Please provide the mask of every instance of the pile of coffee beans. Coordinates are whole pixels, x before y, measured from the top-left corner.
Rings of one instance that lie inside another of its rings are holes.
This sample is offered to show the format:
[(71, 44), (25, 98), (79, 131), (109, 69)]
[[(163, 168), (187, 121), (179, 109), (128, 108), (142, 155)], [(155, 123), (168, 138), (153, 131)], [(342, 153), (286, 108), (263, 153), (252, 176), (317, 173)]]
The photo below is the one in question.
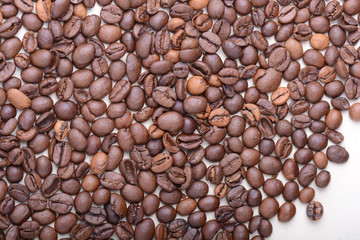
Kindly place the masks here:
[(306, 213), (311, 220), (320, 220), (324, 211), (322, 204), (314, 200), (315, 188), (324, 188), (330, 183), (331, 175), (326, 169), (328, 162), (345, 163), (350, 156), (341, 144), (345, 138), (338, 130), (342, 123), (344, 110), (348, 110), (352, 120), (360, 121), (360, 103), (351, 103), (360, 97), (360, 48), (356, 47), (360, 37), (360, 0), (113, 0), (0, 0), (0, 239), (109, 239), (206, 240), (243, 239), (262, 240), (273, 234), (271, 219), (277, 217), (280, 222), (290, 221), (296, 214), (295, 199), (308, 204)]

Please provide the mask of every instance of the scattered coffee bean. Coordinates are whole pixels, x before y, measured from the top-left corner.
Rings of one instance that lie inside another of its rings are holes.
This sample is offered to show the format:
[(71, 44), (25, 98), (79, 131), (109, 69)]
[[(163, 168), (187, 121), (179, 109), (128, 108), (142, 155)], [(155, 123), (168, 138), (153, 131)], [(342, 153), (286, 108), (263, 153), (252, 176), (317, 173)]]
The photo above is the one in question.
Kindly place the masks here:
[(323, 215), (324, 210), (322, 204), (320, 202), (316, 201), (311, 201), (307, 206), (306, 212), (309, 219), (313, 220), (314, 221), (320, 220)]

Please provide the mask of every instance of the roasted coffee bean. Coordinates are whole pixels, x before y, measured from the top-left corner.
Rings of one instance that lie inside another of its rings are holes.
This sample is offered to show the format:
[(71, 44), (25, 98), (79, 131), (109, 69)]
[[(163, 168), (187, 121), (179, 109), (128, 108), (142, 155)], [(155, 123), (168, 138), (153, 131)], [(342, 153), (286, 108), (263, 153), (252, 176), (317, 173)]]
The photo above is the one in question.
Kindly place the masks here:
[(289, 156), (292, 150), (292, 145), (290, 140), (286, 137), (282, 137), (276, 142), (275, 149), (275, 155), (280, 158), (285, 158)]
[(71, 196), (67, 194), (63, 193), (60, 193), (53, 196), (49, 199), (49, 208), (56, 212), (62, 214), (68, 213), (72, 208), (73, 206), (73, 200)]
[(88, 238), (92, 234), (93, 230), (91, 226), (84, 222), (81, 222), (79, 223), (73, 227), (70, 233), (70, 236), (74, 238)]
[(254, 30), (250, 35), (250, 39), (252, 43), (254, 46), (255, 47), (260, 50), (266, 50), (269, 44), (268, 43), (267, 39), (263, 36), (261, 32)]
[(317, 220), (321, 219), (322, 216), (324, 211), (323, 207), (321, 203), (316, 201), (311, 201), (307, 206), (306, 212), (309, 219), (310, 219), (314, 221), (318, 221)]
[(329, 146), (326, 152), (326, 154), (329, 160), (336, 163), (343, 163), (347, 161), (349, 157), (349, 154), (344, 147), (337, 145), (331, 145), (333, 146)]
[(355, 103), (352, 105), (351, 106), (349, 111), (349, 115), (351, 119), (355, 121), (359, 121), (359, 104)]
[(237, 36), (242, 37), (249, 35), (253, 30), (254, 27), (253, 22), (250, 16), (242, 16), (235, 21), (233, 26), (234, 30), (234, 32)]
[(2, 202), (0, 205), (0, 210), (1, 214), (2, 214), (6, 215), (11, 213), (15, 206), (15, 200), (11, 197), (6, 197)]
[(294, 155), (294, 158), (296, 162), (302, 164), (306, 164), (310, 162), (313, 156), (313, 152), (308, 148), (301, 148), (297, 150)]
[(16, 200), (22, 202), (23, 202), (27, 201), (30, 195), (30, 193), (29, 189), (25, 186), (21, 184), (15, 183), (11, 184), (10, 184), (8, 188), (8, 194)]
[(311, 202), (315, 195), (315, 192), (313, 188), (309, 187), (305, 188), (300, 191), (299, 197), (300, 201), (304, 203), (308, 203)]
[(127, 215), (127, 222), (131, 224), (137, 224), (143, 219), (144, 215), (143, 207), (141, 205), (137, 204), (130, 204), (128, 208)]
[(119, 239), (123, 240), (130, 239), (134, 236), (134, 230), (132, 226), (128, 223), (125, 221), (121, 221), (116, 225), (115, 230), (115, 232)]
[(35, 192), (39, 190), (42, 182), (40, 177), (36, 172), (35, 174), (34, 172), (27, 175), (26, 174), (25, 180), (25, 184), (28, 189), (32, 192)]
[(298, 198), (299, 196), (299, 188), (298, 184), (292, 181), (289, 181), (291, 182), (287, 182), (284, 186), (284, 189), (282, 194), (284, 198), (287, 201), (292, 201)]
[(199, 39), (199, 44), (200, 46), (205, 52), (210, 53), (216, 53), (219, 48), (220, 48), (221, 44), (221, 40), (217, 34), (210, 32), (206, 32), (202, 34), (201, 35)]
[(175, 237), (180, 237), (184, 235), (187, 231), (189, 226), (187, 222), (185, 220), (181, 219), (176, 219), (170, 223), (168, 227), (168, 228), (170, 235), (174, 236)]
[(84, 215), (84, 220), (91, 224), (95, 225), (99, 225), (103, 223), (105, 221), (106, 217), (106, 213), (104, 209), (99, 207), (91, 207), (88, 212)]
[(20, 29), (22, 25), (21, 22), (20, 18), (19, 18), (15, 16), (9, 18), (1, 24), (0, 25), (0, 36), (4, 38), (9, 38), (14, 36)]
[(205, 239), (210, 240), (208, 239), (213, 239), (217, 233), (221, 228), (220, 222), (219, 224), (216, 220), (210, 220), (205, 224), (201, 230), (202, 236)]
[(225, 183), (221, 183), (217, 185), (214, 189), (214, 194), (217, 198), (221, 199), (225, 197), (228, 190), (228, 185), (225, 184)]
[(311, 118), (306, 115), (299, 114), (301, 115), (296, 115), (291, 119), (292, 125), (296, 128), (304, 128), (309, 127), (311, 123)]
[(360, 96), (359, 89), (358, 91), (359, 87), (360, 79), (353, 77), (349, 78), (348, 78), (345, 83), (345, 92), (346, 96), (350, 99), (356, 99)]
[(220, 162), (219, 166), (222, 168), (224, 175), (230, 175), (237, 171), (241, 166), (242, 164), (242, 160), (238, 154), (233, 153), (224, 157)]
[(226, 198), (230, 206), (235, 207), (239, 207), (243, 205), (247, 198), (247, 196), (248, 194), (246, 189), (243, 186), (239, 186), (234, 188), (229, 191)]
[(215, 217), (217, 221), (221, 222), (225, 222), (227, 221), (234, 216), (234, 208), (233, 208), (229, 206), (222, 206), (218, 208), (217, 208), (215, 212)]
[(124, 178), (121, 174), (113, 172), (104, 172), (100, 177), (100, 183), (105, 187), (112, 190), (119, 190), (123, 187), (125, 183), (125, 179)]
[(175, 219), (176, 213), (176, 209), (170, 206), (162, 206), (161, 209), (160, 207), (156, 213), (156, 217), (160, 220), (159, 221), (164, 223), (168, 223)]
[(205, 182), (201, 181), (193, 181), (189, 187), (186, 192), (187, 192), (188, 196), (192, 198), (199, 198), (204, 197), (206, 196), (208, 192), (208, 188), (209, 188)]
[(148, 239), (148, 240), (152, 239), (155, 233), (155, 225), (152, 219), (148, 218), (146, 218), (140, 222), (135, 228), (134, 238), (135, 236), (135, 238)]
[(9, 218), (8, 218), (4, 215), (0, 215), (0, 229), (6, 229), (10, 226), (11, 222), (10, 222)]
[(152, 160), (151, 170), (156, 173), (157, 173), (163, 172), (170, 168), (173, 162), (173, 159), (170, 155), (165, 153), (161, 153), (161, 154), (156, 155)]
[(61, 167), (67, 166), (71, 159), (71, 153), (72, 153), (70, 144), (66, 142), (62, 142), (55, 145), (53, 151), (53, 156), (52, 156), (54, 163)]
[(315, 180), (316, 185), (321, 188), (325, 188), (330, 182), (331, 178), (331, 176), (329, 172), (325, 170), (322, 170), (317, 176)]
[(54, 195), (59, 189), (60, 188), (61, 180), (57, 175), (53, 174), (52, 174), (48, 176), (47, 176), (41, 186), (41, 190), (42, 194), (46, 197), (50, 197)]
[(315, 179), (317, 170), (316, 171), (316, 166), (312, 164), (308, 164), (300, 170), (298, 179), (300, 184), (301, 185), (305, 187), (306, 187)]

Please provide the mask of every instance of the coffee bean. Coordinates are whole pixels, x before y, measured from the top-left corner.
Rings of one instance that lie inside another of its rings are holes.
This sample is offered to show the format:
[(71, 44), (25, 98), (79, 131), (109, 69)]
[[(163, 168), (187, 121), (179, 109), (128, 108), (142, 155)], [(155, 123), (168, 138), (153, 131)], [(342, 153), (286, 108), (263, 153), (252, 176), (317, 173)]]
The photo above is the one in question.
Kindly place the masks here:
[(21, 237), (26, 238), (36, 238), (39, 234), (40, 226), (38, 222), (36, 221), (29, 221), (22, 223), (20, 226), (20, 233)]
[(289, 23), (295, 19), (296, 15), (297, 12), (295, 7), (293, 6), (284, 6), (279, 12), (279, 21), (284, 24)]
[(259, 207), (259, 213), (264, 217), (269, 219), (276, 215), (279, 209), (279, 204), (276, 199), (270, 197), (266, 197), (261, 203)]
[(189, 197), (194, 198), (199, 198), (204, 197), (207, 195), (208, 191), (208, 187), (206, 183), (202, 181), (195, 181), (193, 182), (192, 182), (188, 189), (185, 189), (188, 191), (186, 191)]
[(290, 155), (290, 154), (292, 150), (292, 145), (290, 140), (286, 137), (282, 137), (276, 142), (275, 149), (275, 153), (277, 157), (281, 158), (285, 158)]
[(136, 237), (134, 238), (148, 239), (152, 239), (155, 233), (155, 225), (152, 219), (148, 218), (147, 218), (143, 220), (136, 226), (134, 236)]
[(248, 194), (246, 189), (242, 186), (238, 186), (238, 187), (231, 189), (228, 193), (226, 198), (230, 206), (235, 207), (240, 207), (246, 200)]
[(186, 232), (188, 228), (189, 227), (187, 222), (185, 220), (181, 219), (176, 219), (170, 223), (168, 227), (168, 228), (170, 235), (174, 236), (175, 237), (179, 237), (183, 236)]
[(134, 230), (130, 224), (124, 221), (120, 221), (116, 226), (115, 228), (115, 232), (116, 234), (121, 240), (130, 239), (134, 236)]
[(9, 218), (8, 218), (4, 215), (0, 215), (0, 229), (6, 229), (10, 226), (11, 222), (10, 222)]
[(287, 202), (280, 206), (278, 216), (279, 221), (284, 222), (290, 221), (295, 215), (296, 213), (296, 208), (294, 204), (292, 203)]
[(350, 99), (357, 99), (359, 97), (358, 88), (359, 83), (359, 79), (352, 77), (350, 78), (348, 78), (345, 83), (345, 92), (346, 96)]
[(317, 170), (316, 171), (316, 166), (312, 164), (308, 164), (300, 170), (298, 178), (300, 185), (306, 187), (315, 179)]
[(106, 217), (106, 213), (104, 209), (99, 207), (91, 207), (87, 213), (85, 214), (84, 219), (84, 220), (90, 224), (96, 225), (100, 225), (101, 224), (105, 221)]
[(60, 193), (53, 196), (49, 199), (49, 208), (56, 212), (62, 214), (68, 213), (71, 210), (73, 206), (73, 200), (71, 196), (69, 195), (64, 193)]
[(292, 181), (289, 181), (291, 182), (287, 182), (284, 186), (284, 189), (282, 194), (284, 198), (287, 201), (292, 201), (298, 198), (299, 196), (299, 188), (298, 184)]
[(91, 226), (84, 222), (80, 222), (82, 223), (79, 223), (73, 227), (70, 233), (70, 236), (75, 238), (79, 238), (83, 237), (85, 238), (90, 237), (91, 233), (92, 235), (93, 230)]
[(210, 32), (206, 32), (202, 34), (199, 39), (199, 44), (200, 46), (205, 52), (210, 53), (216, 53), (219, 48), (220, 48), (221, 44), (221, 40), (217, 34)]
[(127, 222), (131, 224), (137, 224), (143, 219), (144, 215), (143, 207), (141, 205), (137, 204), (130, 204), (128, 208), (127, 217)]
[(239, 72), (232, 68), (225, 68), (221, 70), (220, 69), (219, 76), (219, 80), (224, 83), (230, 85), (234, 84), (239, 80), (240, 76)]
[(264, 182), (263, 189), (266, 194), (271, 197), (275, 197), (279, 195), (283, 192), (283, 185), (281, 181), (277, 179), (271, 178), (269, 179), (268, 179)]
[(261, 32), (257, 31), (253, 31), (250, 35), (250, 39), (253, 45), (260, 50), (262, 50), (264, 51), (268, 46), (269, 45), (267, 39), (263, 36)]
[(353, 106), (352, 104), (349, 111), (349, 115), (351, 119), (355, 121), (359, 121), (360, 117), (359, 116), (359, 104), (354, 103)]
[(156, 102), (161, 105), (165, 107), (170, 107), (174, 106), (175, 102), (177, 98), (175, 93), (171, 88), (163, 86), (158, 86), (160, 87), (155, 88), (152, 94), (153, 97)]
[(8, 188), (8, 194), (16, 200), (22, 202), (26, 202), (30, 195), (30, 192), (27, 187), (21, 184), (15, 183), (11, 184), (10, 184)]
[(235, 154), (229, 154), (222, 159), (220, 163), (220, 167), (222, 167), (224, 175), (230, 175), (237, 171), (241, 166), (242, 162), (242, 160), (239, 155)]
[(336, 163), (343, 163), (347, 161), (349, 157), (349, 154), (344, 147), (337, 145), (331, 145), (333, 146), (329, 146), (326, 152), (326, 154), (329, 160)]
[(306, 212), (309, 219), (314, 220), (312, 221), (316, 221), (320, 219), (321, 219), (322, 216), (324, 211), (321, 203), (316, 201), (311, 201), (307, 206)]

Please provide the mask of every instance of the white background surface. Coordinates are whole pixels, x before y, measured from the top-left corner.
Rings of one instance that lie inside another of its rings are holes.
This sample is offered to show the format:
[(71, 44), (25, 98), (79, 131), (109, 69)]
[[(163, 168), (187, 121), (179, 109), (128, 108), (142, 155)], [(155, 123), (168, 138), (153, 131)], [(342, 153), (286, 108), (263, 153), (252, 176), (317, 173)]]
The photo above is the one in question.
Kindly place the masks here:
[[(330, 171), (332, 178), (328, 187), (324, 189), (318, 189), (314, 182), (310, 186), (316, 190), (315, 200), (322, 202), (324, 209), (324, 216), (320, 221), (314, 222), (310, 220), (306, 217), (306, 205), (297, 200), (294, 203), (297, 209), (297, 213), (293, 220), (287, 223), (280, 223), (275, 216), (271, 221), (273, 225), (273, 235), (268, 239), (275, 240), (320, 240), (324, 239), (329, 240), (355, 240), (360, 239), (359, 223), (360, 209), (360, 189), (359, 185), (360, 179), (360, 159), (358, 159), (360, 155), (360, 123), (353, 122), (349, 119), (348, 112), (343, 112), (344, 121), (342, 125), (338, 130), (344, 135), (345, 140), (341, 145), (346, 147), (350, 154), (350, 158), (347, 163), (341, 165), (330, 162), (326, 170)], [(92, 9), (88, 10), (88, 14), (99, 14), (101, 7), (97, 5)], [(21, 39), (26, 30), (24, 26), (17, 35)], [(281, 205), (284, 201), (282, 196), (276, 197)], [(307, 41), (304, 45), (304, 51), (310, 47)], [(213, 218), (214, 213), (208, 213), (208, 220)], [(213, 194), (213, 186), (210, 184), (209, 194)], [(218, 53), (224, 59), (226, 58), (220, 49)], [(221, 205), (225, 205), (227, 200), (221, 199)], [(287, 81), (283, 80), (282, 86), (287, 86)], [(286, 183), (280, 173), (278, 177)], [(274, 43), (273, 36), (268, 41)], [(153, 219), (157, 224), (157, 220), (154, 214)], [(249, 80), (249, 86), (252, 86), (252, 80)], [(18, 69), (15, 76), (20, 76)], [(107, 97), (103, 100), (109, 103)], [(54, 168), (53, 172), (57, 172), (54, 164)], [(126, 55), (121, 59), (126, 60)], [(21, 18), (21, 12), (17, 15)], [(53, 94), (55, 102), (57, 99)], [(248, 184), (244, 184), (248, 189)], [(113, 238), (117, 238), (114, 233)], [(288, 120), (291, 117), (289, 113)], [(309, 137), (310, 131), (307, 131)], [(266, 194), (263, 193), (263, 199)], [(149, 126), (150, 122), (145, 125)], [(296, 151), (294, 147), (293, 153)], [(87, 161), (91, 160), (88, 157)], [(254, 214), (257, 214), (257, 209)]]

